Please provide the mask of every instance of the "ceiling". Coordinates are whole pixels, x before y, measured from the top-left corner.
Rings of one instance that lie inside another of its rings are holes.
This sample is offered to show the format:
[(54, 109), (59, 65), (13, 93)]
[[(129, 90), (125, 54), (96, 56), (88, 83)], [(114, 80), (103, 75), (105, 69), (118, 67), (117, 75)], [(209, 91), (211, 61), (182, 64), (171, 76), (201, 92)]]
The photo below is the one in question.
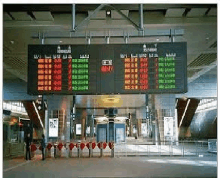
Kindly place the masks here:
[[(19, 78), (27, 82), (27, 50), (28, 44), (42, 44), (41, 36), (44, 36), (44, 44), (87, 44), (86, 37), (91, 36), (91, 44), (100, 44), (105, 43), (105, 36), (110, 35), (110, 43), (125, 43), (124, 38), (129, 33), (128, 43), (153, 42), (169, 42), (170, 39), (167, 33), (170, 29), (183, 32), (183, 35), (173, 37), (175, 42), (187, 42), (187, 63), (188, 67), (187, 72), (188, 78), (188, 82), (192, 82), (202, 75), (208, 72), (217, 77), (217, 4), (143, 4), (143, 25), (145, 32), (157, 36), (139, 36), (133, 37), (132, 34), (140, 34), (135, 25), (139, 25), (139, 4), (113, 4), (110, 6), (104, 6), (96, 15), (87, 20), (83, 20), (89, 17), (100, 4), (76, 4), (75, 8), (76, 12), (75, 23), (77, 28), (75, 32), (72, 32), (72, 4), (52, 4), (48, 5), (44, 4), (3, 4), (3, 81), (7, 79), (14, 79)], [(143, 106), (145, 101), (144, 96), (139, 97), (135, 96), (133, 98), (134, 103), (138, 103), (141, 100), (140, 106)], [(131, 102), (129, 105), (126, 98), (125, 98), (122, 107), (134, 106)], [(111, 10), (111, 17), (106, 17), (106, 10)], [(87, 103), (90, 99), (89, 96), (83, 96)], [(127, 17), (124, 17), (119, 13), (122, 12)]]

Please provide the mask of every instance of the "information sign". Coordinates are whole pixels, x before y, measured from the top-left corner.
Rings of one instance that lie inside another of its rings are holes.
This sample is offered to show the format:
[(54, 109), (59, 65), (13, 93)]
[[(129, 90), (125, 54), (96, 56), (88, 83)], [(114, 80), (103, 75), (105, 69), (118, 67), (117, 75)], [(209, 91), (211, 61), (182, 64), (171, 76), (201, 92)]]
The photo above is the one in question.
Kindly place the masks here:
[(29, 45), (28, 52), (28, 94), (38, 95), (49, 94), (115, 94), (166, 93), (183, 93), (187, 92), (187, 63), (186, 42), (177, 42), (175, 43), (161, 43), (127, 44), (112, 44), (90, 45)]

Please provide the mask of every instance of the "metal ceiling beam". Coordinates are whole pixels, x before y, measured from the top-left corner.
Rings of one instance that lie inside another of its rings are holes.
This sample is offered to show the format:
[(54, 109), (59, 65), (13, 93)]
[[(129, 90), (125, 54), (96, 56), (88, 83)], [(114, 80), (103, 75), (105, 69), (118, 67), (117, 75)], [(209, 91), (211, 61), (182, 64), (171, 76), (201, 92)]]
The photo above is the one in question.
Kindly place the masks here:
[[(126, 36), (129, 36), (129, 38), (136, 37), (140, 37), (140, 33), (136, 30), (128, 31), (126, 32), (122, 30), (114, 31), (114, 30), (112, 31), (93, 31), (83, 32), (77, 31), (73, 34), (70, 36), (69, 32), (54, 32), (44, 33), (44, 37), (45, 39), (52, 38), (87, 38), (89, 33), (89, 36), (92, 38), (104, 38), (107, 36), (111, 36), (111, 38), (124, 38), (126, 33)], [(184, 29), (171, 29), (173, 30), (167, 29), (159, 30), (153, 29), (149, 30), (147, 29), (143, 31), (145, 35), (141, 36), (142, 37), (153, 37), (166, 36), (170, 36), (171, 34), (174, 36), (180, 36), (184, 35)], [(34, 33), (32, 36), (32, 38), (39, 38), (39, 37), (38, 33)]]
[[(68, 4), (21, 4), (3, 4), (3, 10), (4, 12), (17, 11), (46, 11), (44, 10), (50, 11), (53, 13), (57, 13), (62, 12), (71, 13), (71, 5), (70, 3)], [(212, 8), (210, 7), (216, 8), (217, 6), (217, 4), (176, 4), (160, 3), (162, 4), (144, 4), (144, 9), (154, 10), (159, 9), (178, 8)], [(97, 4), (77, 4), (77, 6), (76, 11), (81, 12), (85, 12), (89, 10), (93, 10), (99, 5)], [(138, 10), (138, 4), (126, 3), (128, 4), (115, 4), (115, 5), (118, 9), (125, 10)]]
[(75, 22), (76, 18), (75, 9), (75, 4), (72, 4), (72, 31), (76, 30), (75, 29)]
[(142, 32), (144, 30), (143, 19), (143, 4), (140, 4), (139, 7), (139, 16), (140, 20), (139, 27)]
[(107, 6), (112, 8), (117, 11), (120, 15), (130, 23), (138, 30), (140, 30), (140, 27), (128, 17), (118, 9), (111, 5), (107, 5)]
[(89, 23), (87, 22), (89, 22), (91, 18), (95, 17), (100, 10), (105, 6), (106, 6), (106, 4), (102, 4), (96, 8), (93, 12), (92, 14), (91, 14), (86, 18), (77, 26), (73, 29), (73, 32), (78, 31), (76, 30), (87, 24)]
[[(36, 28), (40, 30), (41, 29), (44, 31), (48, 30), (49, 31), (54, 30), (67, 31), (67, 29), (71, 29), (72, 27), (71, 20), (62, 20), (62, 14), (61, 16), (60, 14), (58, 19), (55, 13), (54, 17), (54, 21), (3, 21), (3, 27), (6, 28)], [(153, 22), (151, 18), (148, 19), (144, 18), (144, 26), (150, 28), (154, 27), (153, 28), (157, 27), (168, 28), (171, 26), (183, 26), (206, 25), (216, 25), (217, 23), (216, 17), (212, 17), (190, 18), (163, 18), (159, 17), (154, 19), (154, 21)], [(133, 25), (130, 25), (131, 23), (127, 21), (119, 20), (111, 20), (112, 23), (110, 24), (107, 23), (106, 20), (92, 20), (92, 24), (91, 22), (89, 29), (91, 30), (114, 29), (129, 29), (133, 28)], [(77, 29), (82, 28), (79, 30), (85, 30), (85, 29), (78, 25)], [(137, 29), (140, 27), (135, 24)], [(76, 13), (76, 22), (78, 18)], [(71, 14), (69, 18), (71, 19)]]
[(212, 69), (217, 66), (217, 58), (216, 61), (215, 61), (208, 66), (203, 69), (195, 74), (191, 77), (188, 79), (188, 83), (190, 83), (197, 79), (198, 78), (206, 73)]

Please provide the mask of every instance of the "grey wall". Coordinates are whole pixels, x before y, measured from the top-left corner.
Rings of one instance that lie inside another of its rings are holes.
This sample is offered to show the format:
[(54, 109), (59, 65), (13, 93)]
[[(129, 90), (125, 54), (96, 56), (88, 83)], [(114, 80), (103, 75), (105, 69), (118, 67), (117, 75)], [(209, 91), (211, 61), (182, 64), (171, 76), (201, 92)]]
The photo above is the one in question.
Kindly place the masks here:
[(24, 81), (20, 79), (15, 79), (17, 80), (3, 80), (3, 100), (33, 100), (37, 99), (37, 96), (32, 96), (27, 94), (27, 82)]
[(195, 114), (192, 121), (190, 125), (190, 128), (191, 138), (206, 139), (213, 138), (217, 138), (217, 119), (216, 121), (217, 113), (217, 109), (213, 109), (215, 110), (211, 110), (195, 113)]
[(198, 98), (205, 97), (217, 97), (217, 68), (214, 68), (212, 71), (208, 72), (204, 75), (201, 76), (192, 82), (188, 84), (188, 92), (184, 94), (176, 94), (176, 98), (182, 97), (182, 96)]

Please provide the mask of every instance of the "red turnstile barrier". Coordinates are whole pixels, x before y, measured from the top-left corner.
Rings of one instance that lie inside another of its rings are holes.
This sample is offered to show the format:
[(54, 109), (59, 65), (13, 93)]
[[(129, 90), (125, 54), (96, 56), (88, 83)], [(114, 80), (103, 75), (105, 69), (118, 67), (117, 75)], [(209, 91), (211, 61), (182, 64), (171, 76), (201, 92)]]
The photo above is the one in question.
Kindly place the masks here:
[(73, 149), (75, 145), (72, 143), (69, 144), (69, 149), (72, 150)]
[(86, 145), (86, 146), (89, 150), (91, 144), (91, 148), (93, 149), (96, 147), (96, 143), (94, 142), (88, 142)]
[(52, 147), (52, 144), (50, 143), (48, 143), (47, 148), (49, 151)]
[(62, 149), (63, 145), (62, 143), (59, 143), (57, 147), (58, 147), (59, 151)]
[(30, 145), (31, 157), (34, 157), (35, 156), (35, 152), (37, 149), (36, 145), (35, 144), (31, 144), (33, 145)]
[(69, 146), (69, 151), (70, 149), (69, 153), (69, 157), (72, 157), (72, 153), (73, 155), (72, 151), (75, 145), (74, 143), (70, 143)]
[(107, 143), (105, 141), (103, 144), (103, 148), (104, 150), (107, 146)]
[(33, 152), (37, 150), (37, 148), (35, 144), (32, 144), (31, 147), (31, 152)]
[(107, 144), (106, 142), (99, 142), (98, 144), (98, 148), (101, 149), (101, 148), (104, 149), (106, 148)]
[(85, 147), (85, 143), (81, 143), (80, 146), (80, 147), (82, 151)]
[(89, 157), (92, 157), (93, 153), (92, 148), (93, 150), (96, 146), (96, 143), (92, 142), (88, 142), (86, 145), (86, 146), (89, 150)]
[(89, 143), (86, 143), (86, 146), (89, 150), (91, 142), (87, 142)]
[(62, 149), (64, 145), (61, 143), (60, 142), (57, 146), (58, 150), (57, 154), (60, 158), (62, 156), (62, 152), (61, 149)]
[(45, 149), (46, 153), (46, 157), (49, 157), (50, 159), (51, 155), (51, 151), (52, 145), (51, 143), (48, 143), (46, 147), (46, 151)]
[(94, 141), (92, 144), (92, 149), (95, 149), (96, 145), (96, 143)]
[(109, 142), (109, 145), (108, 143), (110, 150), (111, 148), (111, 157), (114, 157), (114, 142)]
[(114, 147), (114, 142), (109, 142), (109, 144), (108, 144), (110, 149), (113, 149)]
[(101, 143), (100, 141), (97, 145), (100, 150), (101, 148)]
[(98, 145), (99, 149), (103, 148), (101, 149), (106, 149), (107, 143), (105, 142), (99, 142)]
[(103, 155), (103, 149), (105, 149), (107, 145), (106, 142), (100, 142), (99, 141), (98, 146), (100, 150), (100, 157), (104, 156)]

